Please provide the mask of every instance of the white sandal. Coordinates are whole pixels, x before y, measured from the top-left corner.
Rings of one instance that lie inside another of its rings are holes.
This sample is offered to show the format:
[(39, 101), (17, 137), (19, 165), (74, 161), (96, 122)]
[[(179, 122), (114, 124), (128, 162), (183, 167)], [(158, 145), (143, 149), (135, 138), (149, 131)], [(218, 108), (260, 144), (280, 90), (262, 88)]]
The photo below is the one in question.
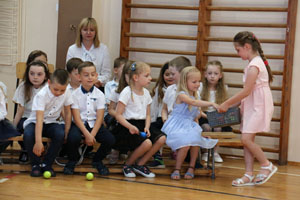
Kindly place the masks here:
[(266, 183), (272, 176), (273, 175), (274, 175), (278, 168), (271, 163), (273, 162), (269, 162), (269, 165), (267, 166), (262, 166), (261, 169), (268, 170), (271, 172), (268, 175), (264, 174), (259, 174), (255, 177), (259, 179), (259, 181), (257, 181), (256, 180), (255, 185), (260, 185)]
[[(245, 183), (243, 179), (241, 178), (239, 178), (233, 181), (232, 184), (232, 186), (240, 187), (241, 186), (253, 186), (254, 184), (253, 179), (254, 181), (255, 176), (251, 176), (245, 173), (244, 176), (248, 178), (249, 180), (250, 181)], [(234, 181), (237, 183), (233, 183)]]

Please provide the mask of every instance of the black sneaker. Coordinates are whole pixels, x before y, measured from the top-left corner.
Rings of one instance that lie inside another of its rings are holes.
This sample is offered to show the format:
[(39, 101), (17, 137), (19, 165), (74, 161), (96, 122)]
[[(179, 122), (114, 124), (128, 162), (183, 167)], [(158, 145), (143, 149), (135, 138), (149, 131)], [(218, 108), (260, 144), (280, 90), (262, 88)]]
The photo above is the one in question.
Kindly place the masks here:
[(165, 165), (163, 160), (161, 159), (155, 159), (148, 165), (150, 169), (151, 168), (165, 168)]
[(147, 166), (143, 165), (144, 166), (139, 165), (135, 165), (133, 168), (134, 171), (144, 176), (145, 177), (150, 178), (154, 178), (155, 176), (155, 174), (151, 172)]
[(20, 154), (19, 159), (19, 164), (28, 164), (29, 162), (28, 153), (26, 151), (22, 151)]
[(42, 174), (41, 169), (39, 165), (33, 165), (32, 168), (30, 175), (33, 177), (40, 177)]
[(73, 175), (74, 174), (74, 170), (76, 165), (76, 161), (69, 161), (64, 168), (63, 173), (66, 175)]
[(99, 162), (94, 162), (93, 161), (92, 166), (97, 169), (99, 174), (102, 175), (109, 175), (109, 169), (101, 162), (103, 161), (97, 161)]
[(136, 175), (133, 171), (133, 170), (132, 166), (128, 165), (124, 165), (123, 168), (123, 172), (125, 177), (132, 178), (136, 177)]
[(45, 171), (49, 171), (51, 173), (51, 177), (56, 177), (56, 174), (52, 167), (46, 166), (41, 168), (43, 169), (41, 170), (43, 174)]

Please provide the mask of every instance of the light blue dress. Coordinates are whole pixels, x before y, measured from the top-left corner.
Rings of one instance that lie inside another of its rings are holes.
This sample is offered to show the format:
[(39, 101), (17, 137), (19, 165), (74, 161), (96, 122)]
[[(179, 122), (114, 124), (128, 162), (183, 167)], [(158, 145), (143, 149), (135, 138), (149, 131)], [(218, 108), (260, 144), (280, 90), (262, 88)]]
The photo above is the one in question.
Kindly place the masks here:
[[(191, 112), (188, 107), (189, 105), (185, 103), (177, 104), (175, 102), (173, 110), (166, 122), (164, 124), (161, 130), (166, 133), (167, 137), (166, 143), (173, 151), (181, 148), (187, 146), (198, 146), (209, 149), (214, 147), (217, 144), (218, 140), (205, 138), (201, 136), (202, 128), (194, 120), (200, 113), (198, 107), (192, 106)], [(191, 98), (195, 98), (192, 95)], [(183, 91), (179, 93), (184, 93)]]

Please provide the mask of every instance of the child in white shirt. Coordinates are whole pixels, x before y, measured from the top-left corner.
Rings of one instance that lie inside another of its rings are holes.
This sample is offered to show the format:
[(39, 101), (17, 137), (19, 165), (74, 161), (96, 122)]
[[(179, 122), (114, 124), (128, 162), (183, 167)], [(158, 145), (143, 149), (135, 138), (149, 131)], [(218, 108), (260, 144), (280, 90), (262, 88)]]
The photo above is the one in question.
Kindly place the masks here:
[[(117, 106), (116, 114), (116, 118), (119, 124), (116, 128), (117, 132), (115, 132), (116, 136), (116, 143), (121, 144), (128, 148), (132, 151), (123, 168), (123, 172), (126, 177), (136, 177), (134, 171), (146, 177), (155, 177), (155, 174), (151, 172), (145, 164), (152, 156), (155, 153), (164, 145), (166, 138), (164, 134), (161, 131), (157, 132), (153, 131), (150, 126), (151, 120), (150, 111), (150, 107), (152, 100), (149, 91), (145, 87), (149, 85), (151, 81), (150, 70), (150, 66), (142, 62), (135, 62), (130, 66), (129, 81), (129, 85), (121, 92)], [(140, 132), (145, 132), (148, 138), (144, 138), (140, 136)], [(134, 165), (135, 161), (137, 165)]]
[[(69, 131), (71, 122), (71, 111), (70, 107), (72, 102), (70, 91), (66, 90), (68, 82), (68, 72), (63, 69), (56, 69), (48, 81), (48, 85), (42, 88), (36, 95), (33, 100), (32, 111), (28, 119), (24, 123), (24, 140), (25, 148), (28, 152), (32, 166), (31, 176), (36, 177), (41, 176), (43, 171), (50, 171), (52, 177), (56, 175), (52, 168), (52, 165)], [(41, 163), (41, 156), (44, 151), (44, 147), (42, 141), (42, 136), (51, 138), (51, 142), (43, 161)], [(60, 116), (62, 109), (64, 109), (65, 117), (65, 124), (60, 124), (57, 120)]]
[(102, 125), (103, 121), (105, 105), (105, 98), (103, 93), (99, 89), (94, 86), (94, 84), (97, 79), (98, 75), (96, 71), (96, 68), (92, 62), (88, 62), (86, 61), (79, 65), (78, 70), (81, 83), (81, 86), (74, 91), (72, 95), (73, 100), (72, 111), (74, 122), (72, 124), (70, 132), (67, 139), (67, 152), (69, 160), (64, 169), (64, 174), (72, 175), (74, 173), (74, 169), (79, 157), (78, 149), (83, 136), (84, 136), (85, 142), (88, 146), (93, 146), (96, 141), (101, 144), (93, 158), (92, 166), (96, 168), (100, 175), (109, 175), (109, 170), (102, 162), (102, 161), (110, 151), (113, 144), (114, 144), (115, 140), (114, 136)]

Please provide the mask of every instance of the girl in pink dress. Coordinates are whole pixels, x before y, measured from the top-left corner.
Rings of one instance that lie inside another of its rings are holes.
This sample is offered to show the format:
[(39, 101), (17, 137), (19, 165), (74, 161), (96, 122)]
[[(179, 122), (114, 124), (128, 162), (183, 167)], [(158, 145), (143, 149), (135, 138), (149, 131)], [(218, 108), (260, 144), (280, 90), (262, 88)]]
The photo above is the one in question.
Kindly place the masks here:
[[(242, 122), (240, 128), (242, 133), (241, 140), (244, 146), (245, 172), (244, 176), (233, 181), (232, 186), (239, 186), (260, 185), (268, 181), (273, 174), (277, 171), (277, 167), (272, 164), (265, 156), (260, 146), (255, 143), (254, 141), (256, 133), (261, 132), (266, 132), (270, 130), (270, 124), (274, 108), (272, 96), (269, 83), (273, 81), (271, 70), (261, 47), (260, 43), (253, 33), (245, 31), (243, 32), (239, 32), (234, 38), (234, 46), (239, 56), (244, 60), (249, 60), (249, 64), (244, 70), (244, 74), (243, 78), (244, 86), (241, 91), (220, 105), (218, 112), (226, 112), (230, 106), (239, 103), (241, 103)], [(255, 179), (253, 169), (254, 157), (258, 160), (261, 166), (261, 170)]]

